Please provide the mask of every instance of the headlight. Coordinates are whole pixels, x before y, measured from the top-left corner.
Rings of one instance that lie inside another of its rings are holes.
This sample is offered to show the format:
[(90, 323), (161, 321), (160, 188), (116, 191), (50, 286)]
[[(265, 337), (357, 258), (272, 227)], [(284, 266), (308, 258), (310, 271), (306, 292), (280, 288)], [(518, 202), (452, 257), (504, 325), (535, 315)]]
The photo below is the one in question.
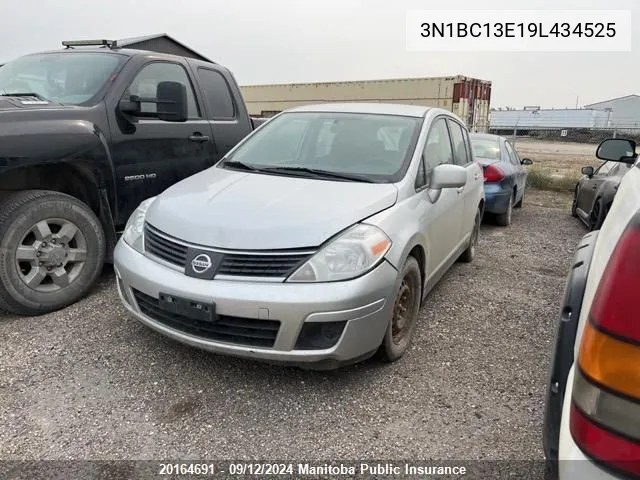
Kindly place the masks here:
[(380, 228), (366, 224), (357, 224), (335, 239), (317, 253), (289, 277), (288, 282), (327, 282), (345, 280), (359, 276), (374, 268), (381, 261), (391, 246), (391, 240)]
[(146, 213), (148, 209), (155, 199), (157, 197), (152, 197), (143, 201), (132, 214), (128, 220), (123, 235), (123, 239), (126, 243), (137, 251), (141, 253), (144, 251), (143, 230)]

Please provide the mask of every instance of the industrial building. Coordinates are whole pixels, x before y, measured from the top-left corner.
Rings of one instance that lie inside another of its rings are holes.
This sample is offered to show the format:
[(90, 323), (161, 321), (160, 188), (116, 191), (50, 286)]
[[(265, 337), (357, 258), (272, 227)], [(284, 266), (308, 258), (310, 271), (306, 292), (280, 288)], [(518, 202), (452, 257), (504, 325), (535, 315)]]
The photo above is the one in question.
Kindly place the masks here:
[(612, 128), (625, 129), (633, 129), (640, 128), (640, 95), (633, 94), (584, 106), (591, 109), (607, 111), (611, 113), (609, 120)]
[(284, 110), (302, 105), (335, 102), (352, 102), (401, 103), (444, 108), (458, 115), (472, 131), (487, 131), (489, 124), (489, 109), (491, 93), (491, 82), (459, 75), (447, 77), (392, 79), (336, 82), (253, 85), (241, 86), (242, 92), (250, 114), (257, 117), (270, 117)]

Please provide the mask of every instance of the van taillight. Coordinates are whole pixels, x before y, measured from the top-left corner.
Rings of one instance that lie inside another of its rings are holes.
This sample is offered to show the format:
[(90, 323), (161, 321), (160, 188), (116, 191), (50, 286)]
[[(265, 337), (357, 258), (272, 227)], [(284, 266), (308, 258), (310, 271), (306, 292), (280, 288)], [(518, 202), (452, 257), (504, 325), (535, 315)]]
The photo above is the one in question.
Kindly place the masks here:
[(570, 423), (570, 430), (575, 442), (586, 455), (615, 470), (640, 477), (640, 213), (621, 236), (604, 271), (593, 300), (589, 317), (582, 336), (574, 382)]

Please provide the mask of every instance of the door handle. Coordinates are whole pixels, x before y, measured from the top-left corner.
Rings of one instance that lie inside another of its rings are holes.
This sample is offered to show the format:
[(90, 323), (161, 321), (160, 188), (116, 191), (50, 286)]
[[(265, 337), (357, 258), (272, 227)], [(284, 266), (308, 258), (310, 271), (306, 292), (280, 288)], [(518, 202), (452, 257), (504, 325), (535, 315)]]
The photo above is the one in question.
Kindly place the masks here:
[(458, 194), (462, 194), (464, 190), (464, 187), (460, 187), (456, 189), (456, 190)]
[(204, 142), (209, 141), (209, 136), (204, 136), (200, 134), (196, 133), (196, 134), (191, 135), (187, 138), (191, 141), (196, 142)]

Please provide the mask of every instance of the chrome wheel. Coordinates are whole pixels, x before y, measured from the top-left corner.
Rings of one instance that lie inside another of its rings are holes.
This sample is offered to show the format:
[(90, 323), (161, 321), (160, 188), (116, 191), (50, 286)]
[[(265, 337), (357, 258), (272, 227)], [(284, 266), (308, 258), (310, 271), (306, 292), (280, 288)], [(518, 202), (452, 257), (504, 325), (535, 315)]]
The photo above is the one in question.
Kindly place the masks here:
[(42, 293), (54, 292), (71, 284), (80, 274), (84, 268), (87, 257), (87, 242), (83, 234), (73, 222), (59, 218), (50, 218), (39, 222), (33, 225), (22, 238), (15, 252), (16, 266), (18, 274), (23, 283), (32, 289)]

